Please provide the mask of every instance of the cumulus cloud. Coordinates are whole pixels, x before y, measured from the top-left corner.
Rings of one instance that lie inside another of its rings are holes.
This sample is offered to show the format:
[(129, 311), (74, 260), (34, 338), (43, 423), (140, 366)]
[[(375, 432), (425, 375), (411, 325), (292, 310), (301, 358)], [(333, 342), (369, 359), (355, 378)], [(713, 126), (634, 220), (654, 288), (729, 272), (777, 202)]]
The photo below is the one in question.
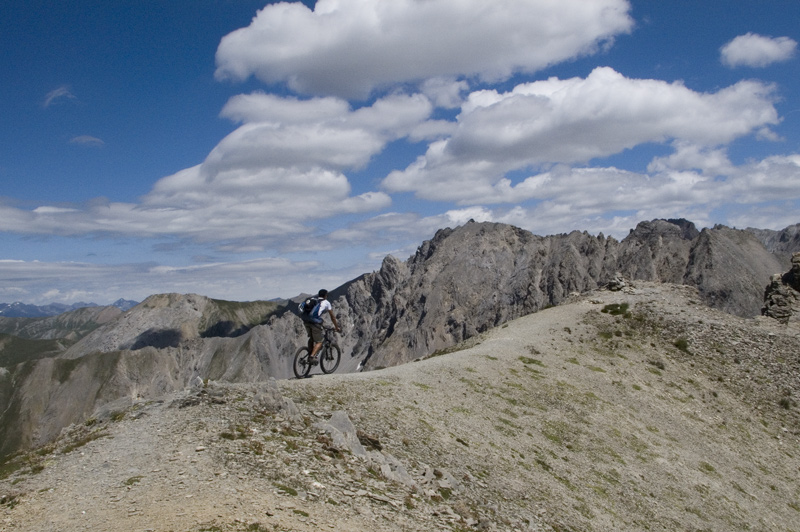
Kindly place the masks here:
[(462, 93), (466, 92), (469, 88), (467, 82), (448, 78), (437, 77), (429, 79), (422, 83), (420, 88), (423, 93), (438, 107), (451, 109), (460, 107), (463, 102)]
[(721, 48), (721, 60), (724, 65), (732, 68), (740, 66), (755, 67), (765, 67), (771, 64), (788, 60), (794, 56), (797, 48), (797, 42), (789, 37), (780, 37), (776, 38), (763, 36), (749, 32), (748, 34), (738, 36)]
[(717, 176), (731, 173), (735, 169), (728, 157), (727, 150), (723, 148), (711, 148), (682, 141), (674, 142), (674, 152), (666, 157), (655, 157), (647, 167), (648, 172), (653, 173), (663, 172), (669, 169), (682, 170), (696, 170), (705, 175)]
[(222, 110), (222, 115), (241, 125), (220, 142), (202, 163), (160, 179), (139, 203), (110, 202), (99, 199), (80, 206), (60, 207), (43, 206), (30, 211), (0, 204), (0, 219), (5, 230), (20, 233), (68, 235), (105, 234), (144, 237), (171, 235), (200, 242), (219, 242), (229, 251), (275, 248), (279, 239), (287, 243), (297, 236), (313, 233), (312, 223), (338, 215), (367, 213), (384, 209), (392, 203), (385, 192), (369, 191), (353, 195), (351, 183), (343, 171), (362, 168), (390, 142), (414, 134), (426, 122), (434, 108), (424, 95), (393, 94), (354, 110), (346, 101), (330, 97), (303, 100), (256, 93), (233, 97)]
[(556, 2), (461, 0), (420, 1), (416, 0), (318, 0), (313, 11), (299, 3), (281, 3), (269, 5), (259, 12), (248, 27), (237, 30), (222, 39), (216, 57), (218, 79), (243, 80), (253, 75), (267, 83), (287, 83), (291, 89), (300, 93), (335, 95), (351, 98), (365, 98), (375, 89), (398, 83), (421, 81), (432, 78), (474, 76), (491, 81), (506, 79), (516, 72), (531, 72), (579, 56), (594, 53), (618, 35), (629, 32), (633, 25), (628, 0), (563, 0)]
[(450, 137), (430, 143), (426, 153), (404, 170), (391, 172), (382, 183), (388, 192), (412, 192), (424, 199), (455, 201), (462, 204), (517, 202), (533, 197), (530, 185), (516, 186), (506, 176), (510, 172), (538, 166), (582, 163), (616, 154), (644, 143), (676, 142), (676, 146), (714, 147), (780, 122), (774, 104), (774, 87), (755, 81), (743, 81), (714, 93), (697, 93), (678, 83), (627, 78), (610, 68), (602, 67), (594, 70), (587, 78), (551, 79), (523, 84), (506, 93), (488, 90), (471, 93), (461, 108), (456, 128)]
[(420, 95), (394, 95), (378, 100), (370, 106), (352, 111), (346, 101), (334, 98), (300, 100), (257, 93), (233, 98), (223, 109), (222, 115), (245, 123), (218, 144), (203, 164), (206, 172), (216, 173), (234, 167), (319, 167), (341, 169), (362, 167), (389, 142), (409, 135), (432, 114), (433, 107), (428, 99)]

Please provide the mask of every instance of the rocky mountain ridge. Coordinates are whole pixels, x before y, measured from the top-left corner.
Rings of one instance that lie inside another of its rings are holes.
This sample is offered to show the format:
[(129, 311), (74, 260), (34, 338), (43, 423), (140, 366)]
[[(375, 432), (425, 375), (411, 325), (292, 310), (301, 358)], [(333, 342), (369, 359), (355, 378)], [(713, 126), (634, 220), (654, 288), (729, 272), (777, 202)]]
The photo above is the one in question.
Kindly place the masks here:
[(642, 222), (622, 241), (581, 232), (543, 237), (503, 224), (470, 223), (456, 229), (441, 230), (405, 263), (388, 256), (378, 273), (368, 274), (334, 292), (334, 307), (353, 320), (354, 331), (367, 331), (346, 347), (371, 358), (373, 367), (400, 364), (445, 348), (506, 321), (564, 301), (571, 294), (598, 288), (618, 275), (630, 279), (684, 284), (697, 287), (707, 305), (744, 317), (759, 316), (763, 301), (764, 289), (771, 275), (786, 269), (789, 262), (769, 252), (752, 233), (720, 226), (700, 231), (684, 220)]
[(52, 444), (9, 461), (0, 470), (0, 528), (5, 531), (164, 530), (235, 532), (341, 530), (378, 532), (447, 530), (462, 531), (587, 532), (659, 530), (741, 530), (800, 531), (800, 411), (796, 400), (800, 382), (800, 330), (766, 317), (744, 319), (706, 307), (693, 287), (629, 280), (621, 291), (592, 290), (558, 305), (487, 330), (441, 355), (379, 371), (243, 384), (212, 381), (98, 414), (69, 428)]
[[(474, 223), (440, 231), (405, 262), (389, 256), (378, 271), (363, 275), (328, 294), (346, 334), (338, 340), (345, 355), (338, 372), (352, 372), (360, 361), (367, 359), (367, 370), (398, 365), (436, 353), (514, 319), (560, 303), (572, 295), (595, 289), (620, 275), (629, 279), (693, 285), (705, 303), (734, 314), (751, 317), (760, 313), (765, 286), (773, 273), (787, 270), (788, 262), (767, 250), (752, 232), (720, 227), (699, 231), (686, 220), (641, 222), (623, 241), (581, 232), (544, 237), (504, 224)], [(253, 382), (291, 377), (291, 357), (306, 334), (291, 307), (280, 308), (269, 302), (238, 303), (214, 301), (199, 295), (159, 294), (98, 328), (55, 355), (19, 363), (0, 370), (0, 397), (5, 405), (0, 422), (0, 454), (50, 441), (64, 426), (91, 416), (98, 408), (107, 410), (181, 389), (194, 381)]]

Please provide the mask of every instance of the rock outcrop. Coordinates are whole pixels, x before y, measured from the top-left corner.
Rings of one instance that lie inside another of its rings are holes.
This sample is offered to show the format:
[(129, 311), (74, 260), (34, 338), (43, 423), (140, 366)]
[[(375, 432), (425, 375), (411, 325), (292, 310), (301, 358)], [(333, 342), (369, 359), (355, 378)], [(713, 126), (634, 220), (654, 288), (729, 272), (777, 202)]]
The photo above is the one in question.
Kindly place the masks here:
[(775, 274), (770, 278), (770, 282), (766, 289), (764, 297), (764, 306), (761, 314), (775, 319), (782, 323), (787, 324), (791, 323), (800, 325), (800, 252), (793, 254), (791, 270), (783, 274)]
[(753, 233), (719, 226), (701, 231), (685, 220), (657, 220), (641, 223), (622, 241), (581, 232), (544, 237), (504, 224), (470, 223), (457, 228), (440, 230), (433, 239), (424, 243), (406, 263), (388, 256), (378, 272), (364, 275), (333, 293), (334, 308), (351, 323), (354, 336), (346, 339), (345, 351), (370, 359), (367, 368), (390, 366), (406, 362), (441, 350), (509, 320), (565, 301), (570, 295), (603, 286), (619, 276), (628, 279), (684, 284), (697, 287), (702, 299), (711, 306), (744, 317), (758, 316), (763, 302), (763, 284), (773, 272), (786, 268), (780, 259), (765, 249)]

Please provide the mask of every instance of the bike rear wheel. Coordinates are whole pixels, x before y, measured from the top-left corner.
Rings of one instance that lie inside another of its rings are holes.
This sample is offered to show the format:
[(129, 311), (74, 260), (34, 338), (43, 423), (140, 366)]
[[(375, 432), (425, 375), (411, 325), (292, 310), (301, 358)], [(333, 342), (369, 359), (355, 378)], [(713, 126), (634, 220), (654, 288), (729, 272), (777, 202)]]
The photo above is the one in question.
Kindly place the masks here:
[(297, 350), (293, 362), (293, 370), (295, 375), (298, 379), (307, 377), (311, 369), (311, 365), (309, 362), (309, 352), (308, 347), (304, 346)]
[(339, 346), (335, 344), (329, 344), (331, 345), (324, 346), (320, 358), (320, 365), (323, 373), (330, 374), (336, 370), (340, 362), (341, 354)]

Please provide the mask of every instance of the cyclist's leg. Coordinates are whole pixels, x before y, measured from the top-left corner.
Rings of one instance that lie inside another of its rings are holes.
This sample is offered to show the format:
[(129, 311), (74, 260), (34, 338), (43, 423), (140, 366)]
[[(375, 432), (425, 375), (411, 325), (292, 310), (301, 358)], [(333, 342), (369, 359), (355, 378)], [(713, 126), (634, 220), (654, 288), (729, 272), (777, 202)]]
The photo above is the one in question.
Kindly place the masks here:
[(314, 344), (311, 350), (311, 358), (314, 359), (318, 353), (322, 345), (323, 340), (324, 336), (324, 332), (321, 324), (311, 323), (309, 325), (309, 331), (310, 331), (312, 340)]
[(323, 342), (319, 342), (314, 344), (310, 355), (312, 359), (316, 357), (321, 349), (322, 343)]
[(303, 323), (305, 330), (307, 334), (307, 342), (308, 352), (311, 353), (314, 345), (313, 334), (312, 324), (308, 322), (304, 321)]

